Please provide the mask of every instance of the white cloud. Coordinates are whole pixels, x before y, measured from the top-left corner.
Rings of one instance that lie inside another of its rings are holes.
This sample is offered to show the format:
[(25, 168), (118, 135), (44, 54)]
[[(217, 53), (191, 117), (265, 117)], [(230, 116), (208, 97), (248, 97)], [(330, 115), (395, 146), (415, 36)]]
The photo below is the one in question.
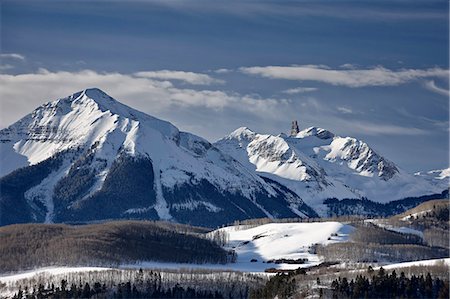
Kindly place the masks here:
[(297, 100), (266, 98), (261, 98), (256, 95), (246, 95), (218, 90), (199, 90), (177, 87), (170, 82), (138, 77), (132, 74), (110, 73), (101, 73), (90, 70), (74, 72), (52, 72), (41, 68), (37, 73), (32, 73), (16, 75), (0, 74), (0, 128), (9, 125), (30, 112), (36, 107), (47, 101), (56, 99), (90, 87), (100, 88), (118, 100), (136, 109), (157, 117), (171, 121), (181, 129), (192, 131), (211, 140), (222, 137), (238, 126), (247, 125), (263, 131), (276, 131), (285, 126), (289, 128), (289, 120), (297, 118), (306, 124), (322, 126), (336, 132), (341, 132), (346, 135), (371, 135), (375, 136), (390, 135), (422, 135), (427, 132), (411, 125), (400, 125), (391, 123), (387, 120), (383, 121), (376, 121), (369, 119), (357, 119), (350, 113), (344, 118), (339, 112), (339, 108), (351, 109), (339, 106), (337, 107), (321, 102), (313, 97), (301, 97)]
[(209, 75), (191, 72), (180, 71), (162, 70), (157, 71), (146, 71), (138, 72), (133, 75), (140, 77), (159, 80), (178, 80), (186, 82), (190, 84), (197, 85), (223, 84), (225, 82), (222, 80), (216, 79), (209, 76)]
[(429, 81), (425, 82), (425, 87), (429, 90), (442, 95), (449, 97), (450, 95), (450, 91), (443, 88), (438, 87), (433, 79)]
[(311, 92), (318, 90), (318, 88), (312, 87), (299, 87), (295, 88), (289, 89), (283, 91), (283, 93), (290, 94), (295, 94)]
[(0, 53), (0, 58), (5, 59), (15, 59), (24, 61), (25, 60), (25, 56), (17, 53), (2, 53), (1, 55)]
[(335, 69), (331, 69), (327, 67), (314, 65), (305, 65), (303, 66), (277, 66), (255, 67), (244, 67), (239, 69), (244, 73), (255, 75), (273, 79), (283, 79), (301, 81), (314, 81), (326, 83), (334, 85), (351, 87), (380, 86), (394, 86), (410, 82), (419, 79), (435, 77), (444, 78), (448, 78), (449, 74), (449, 70), (436, 67), (427, 69), (409, 69), (391, 70), (380, 66), (370, 69), (355, 69), (349, 70)]
[[(169, 82), (150, 79), (145, 77), (138, 77), (134, 75), (117, 73), (100, 73), (90, 70), (85, 70), (77, 72), (67, 72), (63, 71), (53, 72), (41, 68), (37, 73), (33, 73), (16, 75), (0, 74), (0, 93), (1, 103), (0, 127), (4, 127), (12, 123), (28, 113), (38, 106), (47, 101), (67, 96), (77, 91), (92, 87), (97, 87), (103, 90), (118, 100), (132, 107), (155, 116), (174, 115), (176, 109), (180, 115), (182, 110), (188, 113), (196, 113), (202, 109), (216, 113), (226, 110), (230, 113), (244, 113), (257, 117), (274, 118), (279, 117), (278, 111), (282, 111), (290, 101), (283, 99), (263, 99), (253, 96), (248, 96), (216, 90), (198, 90), (178, 88)], [(194, 118), (191, 122), (196, 123)]]
[(351, 114), (353, 113), (352, 109), (344, 107), (336, 107), (338, 108), (336, 109), (342, 113), (347, 114)]
[(216, 73), (221, 74), (229, 73), (233, 71), (232, 70), (225, 68), (221, 68), (213, 71)]
[(347, 69), (357, 69), (357, 66), (354, 64), (347, 63), (345, 64), (340, 65), (340, 68)]

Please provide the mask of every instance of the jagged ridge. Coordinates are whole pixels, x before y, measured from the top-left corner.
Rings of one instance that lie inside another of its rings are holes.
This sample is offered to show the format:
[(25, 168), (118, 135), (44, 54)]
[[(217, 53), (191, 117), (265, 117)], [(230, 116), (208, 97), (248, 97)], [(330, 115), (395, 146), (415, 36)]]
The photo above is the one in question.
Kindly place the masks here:
[(294, 191), (321, 214), (326, 216), (328, 208), (323, 206), (323, 201), (329, 198), (352, 198), (356, 199), (367, 198), (380, 202), (387, 202), (409, 197), (439, 193), (447, 187), (442, 184), (431, 184), (427, 181), (410, 175), (371, 148), (366, 142), (350, 137), (340, 137), (329, 131), (318, 127), (310, 127), (290, 136), (283, 134), (277, 135), (259, 134), (245, 127), (241, 127), (217, 142), (214, 145), (239, 161), (249, 169), (274, 180), (288, 187)]

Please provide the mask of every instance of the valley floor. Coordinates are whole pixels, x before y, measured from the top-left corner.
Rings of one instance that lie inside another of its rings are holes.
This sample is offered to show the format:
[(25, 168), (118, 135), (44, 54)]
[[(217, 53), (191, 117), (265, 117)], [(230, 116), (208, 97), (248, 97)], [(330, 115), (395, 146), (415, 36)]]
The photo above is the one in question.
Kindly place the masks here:
[[(318, 222), (269, 222), (262, 220), (249, 221), (244, 224), (225, 227), (209, 232), (190, 230), (188, 235), (196, 236), (204, 241), (208, 240), (219, 245), (229, 253), (234, 251), (233, 258), (224, 264), (210, 262), (198, 263), (183, 263), (142, 260), (131, 262), (122, 262), (101, 267), (65, 267), (61, 266), (41, 267), (27, 271), (18, 271), (0, 274), (0, 298), (4, 297), (9, 298), (25, 287), (30, 290), (41, 285), (48, 287), (49, 283), (59, 287), (63, 280), (70, 282), (85, 281), (91, 284), (98, 282), (105, 283), (110, 290), (118, 291), (122, 284), (129, 282), (138, 283), (144, 276), (151, 280), (157, 275), (159, 283), (164, 282), (166, 291), (179, 284), (186, 290), (192, 287), (201, 292), (214, 289), (221, 293), (231, 278), (240, 289), (239, 297), (245, 298), (255, 289), (263, 290), (272, 280), (277, 272), (288, 272), (287, 279), (295, 277), (298, 289), (306, 294), (318, 294), (322, 288), (330, 290), (331, 282), (341, 276), (355, 279), (357, 275), (373, 275), (368, 272), (369, 266), (378, 271), (382, 267), (387, 271), (397, 270), (408, 275), (424, 275), (428, 272), (444, 279), (448, 276), (450, 264), (448, 248), (430, 246), (421, 231), (412, 228), (412, 224), (404, 220), (395, 222), (392, 218), (366, 221), (358, 220), (351, 222), (326, 221)], [(126, 224), (127, 232), (131, 224)], [(119, 222), (118, 227), (125, 225)], [(290, 284), (289, 280), (282, 283)], [(412, 252), (411, 257), (406, 255)]]
[[(262, 267), (253, 264), (240, 263), (224, 265), (204, 264), (190, 264), (147, 262), (143, 262), (138, 264), (115, 267), (47, 267), (10, 275), (0, 276), (0, 298), (9, 298), (25, 286), (35, 286), (39, 283), (55, 283), (56, 286), (62, 280), (72, 280), (77, 277), (90, 279), (102, 277), (111, 278), (111, 273), (116, 273), (116, 276), (123, 280), (132, 277), (131, 273), (135, 273), (140, 269), (147, 271), (155, 271), (155, 273), (171, 273), (178, 274), (182, 276), (193, 275), (198, 275), (204, 278), (205, 273), (218, 276), (227, 275), (226, 273), (243, 272), (248, 272), (252, 275), (260, 276), (263, 281), (274, 275), (273, 273), (264, 273)], [(420, 267), (427, 269), (434, 267), (450, 267), (450, 258), (443, 258), (400, 263), (396, 263), (380, 265), (373, 269), (378, 270), (381, 266), (386, 270), (406, 271), (415, 267)], [(336, 270), (341, 269), (343, 275), (351, 272), (352, 265), (339, 265)], [(305, 268), (314, 265), (311, 263), (307, 265), (303, 265)], [(278, 265), (284, 269), (285, 265)], [(365, 271), (367, 270), (357, 270), (356, 272)]]

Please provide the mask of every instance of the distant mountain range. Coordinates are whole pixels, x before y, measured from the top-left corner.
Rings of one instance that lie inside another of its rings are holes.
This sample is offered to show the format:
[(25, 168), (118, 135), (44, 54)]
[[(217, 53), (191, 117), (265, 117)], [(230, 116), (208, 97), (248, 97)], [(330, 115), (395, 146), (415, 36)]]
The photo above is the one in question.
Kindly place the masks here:
[(145, 114), (120, 103), (96, 88), (78, 92), (68, 97), (44, 104), (14, 124), (0, 131), (0, 225), (28, 222), (59, 222), (80, 223), (113, 219), (159, 219), (213, 227), (243, 219), (267, 217), (315, 217), (329, 213), (329, 207), (323, 203), (327, 198), (367, 199), (384, 203), (408, 197), (438, 194), (449, 187), (444, 175), (441, 180), (407, 174), (392, 162), (378, 154), (365, 143), (350, 137), (339, 137), (328, 131), (314, 127), (299, 132), (292, 136), (258, 134), (246, 128), (241, 128), (213, 144), (198, 136), (180, 131), (170, 123)]
[(250, 170), (286, 186), (297, 194), (321, 215), (326, 215), (328, 211), (327, 206), (323, 204), (323, 200), (328, 198), (345, 199), (368, 199), (382, 204), (409, 197), (415, 197), (439, 193), (448, 187), (449, 170), (445, 170), (428, 172), (426, 175), (418, 173), (414, 175), (408, 173), (378, 153), (363, 141), (350, 137), (340, 137), (325, 129), (312, 127), (296, 132), (290, 136), (283, 134), (277, 136), (257, 133), (245, 127), (236, 130), (226, 137), (218, 141), (214, 145), (240, 162)]

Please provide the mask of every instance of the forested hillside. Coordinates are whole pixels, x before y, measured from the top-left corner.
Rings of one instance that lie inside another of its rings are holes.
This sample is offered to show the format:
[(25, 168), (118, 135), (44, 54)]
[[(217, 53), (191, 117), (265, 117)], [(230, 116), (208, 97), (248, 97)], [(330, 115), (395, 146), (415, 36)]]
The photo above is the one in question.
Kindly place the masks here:
[[(408, 276), (402, 271), (397, 273), (395, 269), (390, 273), (381, 267), (377, 272), (370, 267), (368, 271), (362, 274), (358, 274), (354, 277), (339, 276), (331, 282), (331, 286), (321, 281), (320, 276), (316, 277), (314, 294), (321, 298), (422, 298), (448, 298), (449, 294), (449, 283), (448, 278), (441, 279), (438, 275), (431, 275), (430, 272), (419, 275), (415, 274)], [(264, 287), (250, 291), (250, 298), (256, 299), (263, 298), (294, 298), (298, 297), (302, 298), (313, 292), (310, 290), (306, 290), (299, 281), (307, 280), (308, 273), (305, 270), (300, 273), (278, 274), (270, 279)]]
[(397, 232), (382, 228), (370, 223), (355, 223), (357, 230), (350, 235), (350, 241), (322, 246), (317, 246), (317, 253), (328, 261), (345, 261), (361, 263), (362, 262), (400, 262), (447, 257), (449, 253), (447, 248), (432, 246), (428, 244), (420, 237), (416, 235)]
[(1, 272), (15, 271), (47, 266), (56, 266), (117, 265), (123, 263), (131, 263), (141, 261), (152, 261), (194, 263), (227, 263), (227, 252), (218, 245), (204, 237), (204, 229), (183, 225), (162, 222), (134, 221), (123, 221), (89, 225), (75, 226), (56, 224), (25, 224), (0, 227), (0, 266)]
[(445, 199), (448, 201), (449, 195), (448, 189), (440, 193), (416, 197), (408, 197), (403, 199), (391, 201), (386, 203), (381, 203), (370, 200), (366, 198), (360, 199), (354, 198), (344, 199), (340, 200), (336, 198), (330, 198), (324, 201), (324, 203), (328, 208), (328, 216), (337, 217), (335, 216), (355, 215), (371, 217), (386, 217), (393, 216), (400, 213), (406, 213), (406, 211), (429, 201), (435, 201)]

